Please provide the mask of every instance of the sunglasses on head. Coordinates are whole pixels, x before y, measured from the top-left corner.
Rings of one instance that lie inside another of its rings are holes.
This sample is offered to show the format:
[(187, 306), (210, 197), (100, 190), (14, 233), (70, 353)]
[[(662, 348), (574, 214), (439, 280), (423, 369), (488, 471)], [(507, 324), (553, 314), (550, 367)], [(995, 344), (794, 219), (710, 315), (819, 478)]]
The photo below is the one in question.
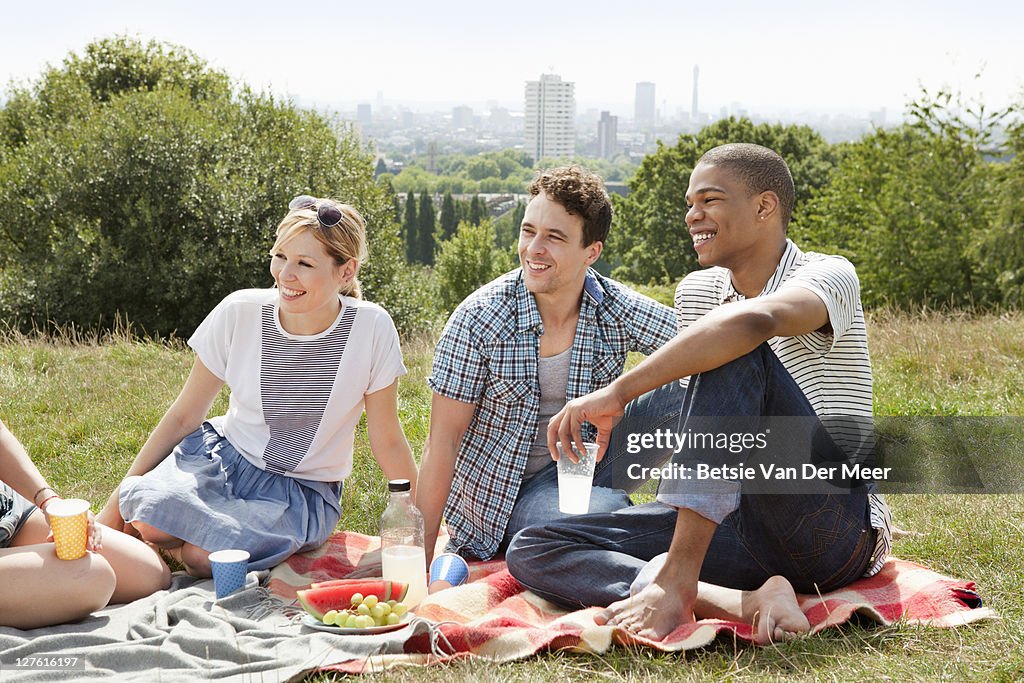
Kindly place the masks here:
[(334, 203), (328, 200), (321, 200), (309, 195), (298, 195), (289, 202), (288, 208), (293, 211), (302, 209), (315, 208), (318, 220), (323, 228), (329, 228), (337, 226), (342, 221), (342, 212)]

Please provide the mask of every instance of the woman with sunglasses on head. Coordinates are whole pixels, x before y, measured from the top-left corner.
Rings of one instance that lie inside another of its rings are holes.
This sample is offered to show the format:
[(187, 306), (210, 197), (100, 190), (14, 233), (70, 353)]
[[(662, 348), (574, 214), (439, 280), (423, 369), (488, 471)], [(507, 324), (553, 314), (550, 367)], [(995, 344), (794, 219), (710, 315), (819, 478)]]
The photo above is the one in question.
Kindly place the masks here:
[(16, 438), (0, 420), (0, 579), (0, 626), (30, 629), (80, 620), (109, 603), (129, 602), (168, 587), (170, 579), (169, 571), (152, 550), (136, 539), (110, 529), (103, 530), (90, 518), (88, 551), (83, 557), (73, 560), (59, 560), (49, 539), (50, 531), (47, 509), (62, 499), (45, 479)]
[[(125, 530), (166, 551), (194, 576), (210, 577), (209, 553), (233, 547), (250, 552), (250, 570), (273, 567), (293, 554), (320, 546), (339, 522), (342, 482), (352, 470), (354, 432), (365, 408), (371, 451), (387, 478), (416, 480), (416, 467), (397, 415), (397, 378), (406, 373), (394, 324), (384, 309), (361, 299), (358, 271), (367, 254), (364, 220), (351, 206), (305, 195), (294, 198), (276, 233), (269, 267), (277, 288), (241, 290), (228, 295), (206, 318), (188, 341), (197, 357), (183, 389), (148, 439), (99, 517), (100, 521)], [(225, 382), (231, 390), (227, 415), (203, 421)]]

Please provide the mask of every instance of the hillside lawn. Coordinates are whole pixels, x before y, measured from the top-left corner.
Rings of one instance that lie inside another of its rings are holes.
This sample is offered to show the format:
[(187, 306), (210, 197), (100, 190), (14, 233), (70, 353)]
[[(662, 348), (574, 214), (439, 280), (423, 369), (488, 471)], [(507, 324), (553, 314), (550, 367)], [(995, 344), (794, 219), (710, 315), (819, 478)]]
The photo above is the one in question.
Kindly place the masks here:
[[(976, 581), (986, 605), (998, 611), (1003, 619), (947, 630), (897, 625), (887, 628), (858, 623), (786, 644), (759, 648), (725, 639), (699, 651), (667, 656), (644, 650), (615, 649), (603, 656), (558, 652), (504, 665), (473, 661), (428, 669), (398, 670), (381, 674), (381, 680), (448, 681), (454, 678), (479, 681), (646, 680), (981, 680), (1012, 681), (1024, 678), (1024, 497), (1020, 493), (980, 494), (892, 494), (888, 496), (898, 526), (915, 533), (896, 543), (895, 554), (953, 576)], [(181, 342), (140, 341), (127, 333), (85, 338), (73, 335), (47, 340), (9, 333), (0, 339), (0, 416), (25, 445), (50, 482), (66, 496), (89, 498), (97, 512), (183, 383), (192, 362), (192, 352)], [(919, 314), (875, 313), (868, 324), (875, 376), (876, 416), (919, 415), (1020, 416), (1024, 411), (1024, 315)], [(357, 434), (355, 471), (344, 487), (342, 527), (375, 535), (387, 485), (370, 454), (364, 428)], [(430, 393), (425, 381), (431, 365), (432, 338), (406, 340), (403, 346), (409, 374), (400, 382), (400, 418), (418, 459), (427, 433)], [(227, 403), (226, 389), (215, 403), (212, 414), (223, 414)], [(1018, 480), (1007, 484), (1007, 491), (1024, 491)]]

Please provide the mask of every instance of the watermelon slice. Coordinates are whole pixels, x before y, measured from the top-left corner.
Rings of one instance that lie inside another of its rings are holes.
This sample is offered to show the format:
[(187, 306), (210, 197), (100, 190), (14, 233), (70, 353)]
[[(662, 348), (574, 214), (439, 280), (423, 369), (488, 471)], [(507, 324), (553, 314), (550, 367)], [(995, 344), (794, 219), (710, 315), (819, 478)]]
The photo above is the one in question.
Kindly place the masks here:
[(351, 599), (354, 594), (361, 593), (364, 597), (374, 595), (381, 601), (392, 599), (401, 602), (408, 592), (408, 583), (378, 579), (367, 580), (363, 579), (340, 579), (312, 584), (310, 589), (298, 591), (297, 596), (300, 603), (307, 612), (316, 618), (322, 620), (323, 615), (330, 610), (348, 610), (351, 606)]

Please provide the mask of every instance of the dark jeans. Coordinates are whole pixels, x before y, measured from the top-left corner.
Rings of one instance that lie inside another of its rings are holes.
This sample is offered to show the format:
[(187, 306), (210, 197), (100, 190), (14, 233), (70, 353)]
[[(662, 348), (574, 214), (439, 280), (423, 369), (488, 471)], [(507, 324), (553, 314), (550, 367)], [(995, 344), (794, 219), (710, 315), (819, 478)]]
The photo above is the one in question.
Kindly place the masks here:
[[(773, 575), (785, 576), (799, 593), (825, 592), (846, 585), (864, 574), (874, 548), (875, 533), (870, 525), (866, 489), (817, 493), (746, 494), (741, 488), (738, 507), (726, 515), (715, 532), (702, 564), (701, 581), (744, 590), (756, 589)], [(530, 589), (549, 600), (573, 607), (603, 605), (628, 597), (630, 585), (647, 562), (669, 549), (677, 518), (676, 507), (655, 503), (605, 513), (591, 514), (526, 528), (512, 540), (506, 556), (511, 574)], [(726, 424), (735, 425), (735, 416), (773, 415), (814, 417), (814, 412), (795, 382), (766, 344), (715, 370), (691, 378), (684, 403), (683, 429), (690, 418), (699, 416), (706, 427), (707, 416), (724, 416)], [(701, 481), (687, 482), (695, 501), (699, 501)], [(719, 488), (713, 488), (712, 498), (729, 497)]]
[[(665, 463), (672, 454), (668, 448), (645, 448), (636, 453), (627, 452), (626, 436), (628, 432), (653, 432), (660, 429), (674, 428), (678, 423), (685, 392), (678, 382), (670, 382), (639, 397), (626, 406), (623, 419), (612, 431), (608, 449), (595, 470), (589, 510), (593, 513), (614, 511), (633, 504), (628, 495), (644, 484), (643, 480), (630, 478), (622, 474), (623, 466), (629, 462), (638, 462), (647, 467), (656, 467)], [(558, 511), (557, 464), (553, 461), (522, 484), (507, 526), (502, 546), (506, 548), (517, 532), (530, 526), (575, 516)]]

